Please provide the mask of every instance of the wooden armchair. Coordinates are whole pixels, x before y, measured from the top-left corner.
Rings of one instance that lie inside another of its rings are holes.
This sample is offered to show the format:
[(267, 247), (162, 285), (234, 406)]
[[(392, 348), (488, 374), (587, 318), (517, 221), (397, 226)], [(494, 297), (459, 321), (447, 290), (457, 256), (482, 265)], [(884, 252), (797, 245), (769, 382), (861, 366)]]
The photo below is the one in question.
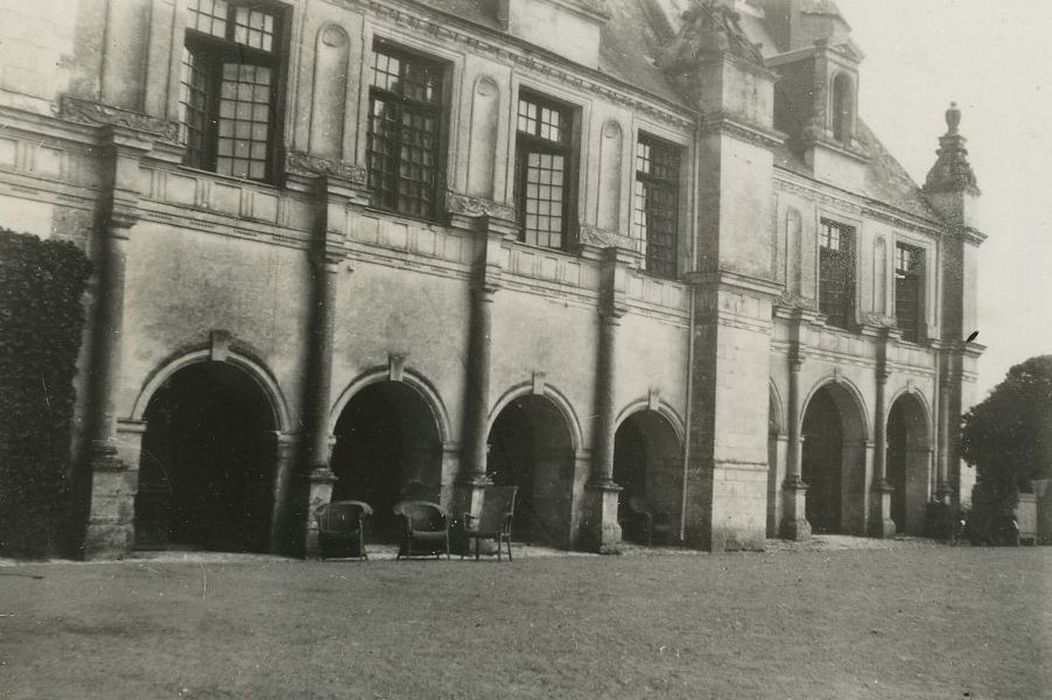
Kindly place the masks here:
[(397, 558), (434, 555), (437, 559), (443, 552), (448, 560), (450, 555), (449, 520), (447, 512), (438, 504), (426, 501), (402, 501), (394, 506), (394, 511), (400, 522), (401, 538)]
[[(470, 547), (471, 540), (475, 540), (475, 557), (477, 561), (480, 555), (479, 542), (484, 539), (492, 539), (496, 541), (498, 562), (502, 559), (502, 545), (506, 543), (509, 561), (513, 561), (510, 541), (515, 499), (517, 491), (517, 486), (491, 486), (484, 489), (482, 510), (480, 516), (465, 512), (463, 524), (466, 543)], [(460, 555), (463, 560), (464, 553)]]
[(673, 529), (672, 517), (665, 509), (649, 505), (642, 499), (635, 497), (630, 497), (625, 504), (623, 526), (627, 533), (639, 542), (651, 547), (656, 542), (660, 544), (666, 544), (672, 541)]
[(360, 501), (347, 500), (334, 502), (323, 505), (316, 510), (315, 517), (319, 530), (319, 548), (321, 558), (342, 557), (368, 559), (364, 541), (364, 519), (373, 512), (369, 505)]

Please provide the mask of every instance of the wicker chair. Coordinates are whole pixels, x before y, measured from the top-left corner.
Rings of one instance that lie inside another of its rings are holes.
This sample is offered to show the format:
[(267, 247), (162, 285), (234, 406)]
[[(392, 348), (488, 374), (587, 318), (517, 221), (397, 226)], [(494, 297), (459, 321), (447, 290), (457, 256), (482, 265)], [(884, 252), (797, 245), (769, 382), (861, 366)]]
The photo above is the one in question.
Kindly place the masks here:
[(426, 501), (402, 501), (394, 506), (394, 511), (400, 521), (401, 537), (397, 559), (434, 555), (437, 559), (443, 552), (448, 560), (450, 555), (449, 520), (447, 512), (438, 504)]
[(324, 504), (315, 511), (315, 518), (319, 528), (319, 550), (322, 559), (338, 557), (368, 559), (364, 541), (364, 519), (373, 512), (369, 505), (361, 501), (347, 500)]
[(517, 486), (490, 486), (485, 489), (481, 514), (477, 516), (470, 513), (465, 513), (463, 522), (464, 534), (467, 546), (461, 554), (462, 560), (473, 539), (475, 543), (475, 557), (478, 561), (480, 554), (480, 539), (494, 539), (497, 545), (497, 555), (498, 561), (502, 559), (502, 545), (506, 543), (509, 561), (512, 561), (511, 532)]

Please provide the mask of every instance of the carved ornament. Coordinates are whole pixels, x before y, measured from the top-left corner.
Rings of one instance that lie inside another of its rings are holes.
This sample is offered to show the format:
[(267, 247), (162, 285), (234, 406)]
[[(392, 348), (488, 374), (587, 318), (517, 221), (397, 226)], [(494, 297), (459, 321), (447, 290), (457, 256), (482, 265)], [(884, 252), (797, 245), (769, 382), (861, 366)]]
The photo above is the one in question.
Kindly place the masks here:
[(613, 231), (600, 228), (590, 224), (580, 223), (579, 228), (579, 244), (602, 248), (608, 248), (613, 247), (640, 252), (641, 242), (629, 236)]
[(328, 159), (297, 151), (289, 151), (286, 156), (286, 172), (312, 176), (322, 175), (336, 177), (364, 187), (368, 181), (365, 167), (341, 161)]
[(513, 207), (502, 204), (483, 198), (471, 196), (447, 190), (446, 201), (446, 208), (449, 213), (470, 216), (486, 216), (511, 221), (516, 221), (516, 213)]
[(65, 94), (60, 97), (58, 116), (70, 122), (95, 126), (114, 125), (155, 135), (166, 141), (177, 141), (179, 127), (178, 123), (134, 111), (102, 104)]

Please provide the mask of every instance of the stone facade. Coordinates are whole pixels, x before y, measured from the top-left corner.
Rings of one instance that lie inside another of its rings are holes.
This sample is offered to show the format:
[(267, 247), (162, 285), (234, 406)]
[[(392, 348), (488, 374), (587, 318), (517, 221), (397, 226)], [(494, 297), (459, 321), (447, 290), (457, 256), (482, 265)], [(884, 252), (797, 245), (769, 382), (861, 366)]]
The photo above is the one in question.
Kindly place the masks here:
[[(238, 544), (206, 537), (198, 545), (305, 553), (316, 545), (311, 509), (357, 485), (386, 499), (421, 494), (459, 513), (478, 508), (483, 486), (504, 479), (519, 483), (531, 539), (566, 548), (615, 549), (630, 496), (670, 520), (674, 539), (704, 549), (762, 548), (766, 536), (807, 537), (820, 510), (825, 530), (879, 536), (925, 532), (929, 503), (953, 504), (960, 489), (957, 418), (971, 402), (979, 347), (963, 343), (974, 326), (978, 233), (972, 218), (978, 192), (952, 109), (937, 164), (923, 190), (911, 182), (856, 115), (859, 53), (838, 13), (795, 0), (700, 2), (680, 16), (671, 2), (539, 0), (451, 3), (440, 0), (288, 0), (262, 4), (277, 18), (265, 177), (235, 177), (188, 165), (184, 53), (200, 32), (188, 0), (70, 0), (66, 3), (7, 4), (0, 31), (0, 226), (75, 241), (96, 261), (78, 381), (77, 431), (71, 450), (86, 557), (119, 556), (148, 539), (145, 512), (176, 513), (180, 477), (166, 460), (179, 406), (195, 371), (205, 391), (243, 392), (262, 407), (235, 462), (248, 464), (238, 488), (257, 494), (234, 517), (258, 523)], [(438, 67), (436, 211), (428, 217), (396, 213), (377, 199), (370, 158), (370, 109), (376, 51), (389, 47)], [(570, 113), (568, 223), (562, 245), (547, 248), (523, 241), (516, 107), (521, 94), (539, 94)], [(636, 155), (642, 133), (677, 151), (672, 274), (654, 274), (642, 229)], [(850, 310), (843, 328), (822, 313), (822, 235), (831, 220), (851, 234)], [(896, 254), (902, 244), (917, 252), (919, 331), (905, 341), (896, 316)], [(163, 471), (159, 512), (143, 479)], [(823, 428), (812, 407), (824, 401), (840, 416)], [(397, 439), (367, 421), (386, 410)], [(832, 488), (821, 503), (809, 488)]]

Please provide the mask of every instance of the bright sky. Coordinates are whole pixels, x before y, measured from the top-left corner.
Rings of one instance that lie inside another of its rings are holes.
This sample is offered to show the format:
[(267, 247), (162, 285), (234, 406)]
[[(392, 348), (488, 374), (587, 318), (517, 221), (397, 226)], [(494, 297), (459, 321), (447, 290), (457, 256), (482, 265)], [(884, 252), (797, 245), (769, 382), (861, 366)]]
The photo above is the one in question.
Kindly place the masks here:
[(852, 36), (866, 56), (860, 71), (860, 114), (917, 182), (922, 183), (935, 158), (938, 137), (946, 131), (943, 113), (952, 100), (962, 109), (961, 133), (968, 138), (969, 157), (981, 188), (981, 229), (989, 237), (980, 249), (979, 340), (989, 348), (980, 361), (977, 401), (1002, 379), (1009, 367), (1033, 355), (1052, 353), (1052, 183), (1044, 171), (1052, 165), (1052, 75), (1048, 67), (1047, 38), (1052, 35), (1052, 3), (1047, 0), (1020, 0), (985, 2), (978, 0), (836, 0), (852, 29)]

